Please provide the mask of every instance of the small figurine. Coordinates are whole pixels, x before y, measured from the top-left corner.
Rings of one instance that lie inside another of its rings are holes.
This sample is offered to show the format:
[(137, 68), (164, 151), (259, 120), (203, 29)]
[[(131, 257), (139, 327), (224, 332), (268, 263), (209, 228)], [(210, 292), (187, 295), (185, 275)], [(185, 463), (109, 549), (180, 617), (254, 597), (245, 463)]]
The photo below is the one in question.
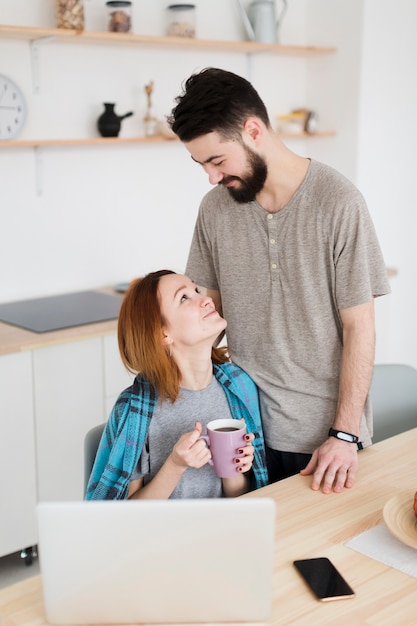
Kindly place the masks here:
[(145, 92), (147, 96), (147, 106), (146, 113), (144, 117), (145, 136), (153, 136), (157, 134), (157, 119), (153, 112), (152, 101), (151, 97), (153, 92), (154, 86), (154, 82), (152, 81), (145, 85)]

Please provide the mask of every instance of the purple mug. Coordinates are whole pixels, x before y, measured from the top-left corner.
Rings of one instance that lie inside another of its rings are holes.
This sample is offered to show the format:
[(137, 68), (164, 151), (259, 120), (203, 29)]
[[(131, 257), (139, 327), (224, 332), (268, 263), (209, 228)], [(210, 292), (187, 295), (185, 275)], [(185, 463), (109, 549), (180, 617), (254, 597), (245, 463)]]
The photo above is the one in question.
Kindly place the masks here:
[(247, 443), (244, 438), (246, 431), (246, 426), (244, 420), (228, 419), (219, 419), (208, 422), (207, 426), (207, 435), (202, 435), (199, 437), (205, 441), (211, 452), (212, 458), (209, 462), (212, 466), (217, 476), (222, 478), (233, 477), (237, 476), (237, 466), (234, 462), (234, 458), (243, 458), (244, 454), (238, 454), (237, 449), (244, 447)]

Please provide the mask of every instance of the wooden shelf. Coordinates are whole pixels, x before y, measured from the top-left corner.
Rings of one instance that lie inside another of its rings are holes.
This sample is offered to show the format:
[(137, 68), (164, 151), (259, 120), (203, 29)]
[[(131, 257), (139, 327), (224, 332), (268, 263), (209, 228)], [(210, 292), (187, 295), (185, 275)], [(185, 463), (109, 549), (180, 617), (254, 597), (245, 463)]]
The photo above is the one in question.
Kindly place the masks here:
[[(144, 143), (145, 144), (167, 142), (176, 142), (179, 140), (175, 137), (170, 138), (162, 136), (153, 136), (155, 137), (106, 138), (98, 137), (94, 138), (74, 139), (40, 139), (12, 140), (0, 141), (0, 149), (34, 147), (72, 146), (95, 145), (115, 145)], [(323, 137), (334, 137), (336, 133), (332, 131), (327, 132), (307, 133), (279, 133), (281, 138), (292, 139)]]
[(319, 138), (332, 137), (336, 136), (336, 131), (319, 131), (310, 133), (306, 132), (293, 133), (283, 132), (278, 132), (280, 137), (286, 139), (315, 138)]
[(188, 50), (223, 50), (228, 52), (247, 53), (269, 53), (290, 56), (301, 56), (336, 52), (334, 47), (267, 44), (257, 42), (245, 41), (212, 40), (172, 37), (151, 36), (127, 33), (92, 32), (50, 28), (0, 25), (0, 38), (34, 41), (49, 40), (67, 43), (139, 46)]
[(63, 146), (101, 145), (129, 144), (138, 143), (154, 143), (178, 141), (175, 137), (171, 138), (160, 136), (156, 136), (152, 137), (138, 137), (122, 138), (118, 137), (110, 138), (105, 138), (99, 137), (79, 139), (40, 139), (12, 140), (0, 141), (0, 148), (34, 147)]
[[(208, 40), (188, 38), (151, 36), (127, 33), (91, 32), (52, 28), (0, 25), (0, 39), (22, 40), (36, 43), (49, 41), (66, 43), (102, 45), (133, 46), (154, 47), (160, 49), (173, 49), (189, 51), (208, 50), (222, 50), (227, 52), (246, 53), (268, 53), (289, 56), (304, 56), (335, 52), (335, 47), (324, 47), (270, 44), (246, 41)], [(116, 145), (144, 143), (145, 144), (178, 141), (175, 137), (156, 136), (152, 137), (109, 138), (95, 137), (79, 139), (28, 139), (4, 141), (0, 141), (0, 148), (35, 148), (53, 146)], [(302, 133), (281, 133), (281, 137), (291, 139), (334, 136), (335, 132), (319, 132), (314, 134)]]

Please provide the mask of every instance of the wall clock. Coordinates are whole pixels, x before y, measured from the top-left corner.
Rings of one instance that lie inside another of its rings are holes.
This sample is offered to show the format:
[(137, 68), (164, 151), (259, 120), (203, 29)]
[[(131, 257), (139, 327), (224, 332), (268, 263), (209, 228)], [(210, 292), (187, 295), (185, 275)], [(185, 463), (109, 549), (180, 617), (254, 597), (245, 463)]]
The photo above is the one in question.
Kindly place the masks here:
[(26, 118), (26, 104), (22, 93), (18, 86), (10, 79), (5, 76), (0, 74), (0, 140), (6, 140), (13, 139), (19, 133), (23, 126)]

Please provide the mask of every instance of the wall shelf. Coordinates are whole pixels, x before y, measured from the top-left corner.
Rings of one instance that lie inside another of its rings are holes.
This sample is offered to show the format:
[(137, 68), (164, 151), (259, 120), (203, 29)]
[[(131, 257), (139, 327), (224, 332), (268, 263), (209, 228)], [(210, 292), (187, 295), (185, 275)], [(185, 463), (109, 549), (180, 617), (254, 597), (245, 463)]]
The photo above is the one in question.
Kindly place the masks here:
[[(104, 138), (100, 137), (80, 139), (39, 139), (16, 140), (0, 141), (0, 149), (15, 148), (66, 146), (101, 145), (111, 145), (136, 144), (141, 143), (146, 144), (166, 142), (175, 142), (179, 140), (174, 137), (170, 138), (162, 136), (153, 136), (155, 137)], [(332, 137), (337, 134), (331, 130), (327, 132), (307, 133), (279, 133), (280, 137), (286, 139), (314, 138), (315, 137)]]
[(147, 143), (145, 144), (178, 141), (175, 137), (171, 138), (160, 136), (152, 137), (133, 137), (125, 138), (117, 137), (107, 138), (99, 137), (79, 139), (32, 139), (20, 140), (0, 141), (0, 148), (48, 147), (55, 146), (72, 146), (95, 145), (105, 145)]
[(137, 46), (189, 50), (223, 50), (228, 52), (247, 53), (269, 53), (288, 56), (302, 56), (326, 53), (332, 53), (337, 50), (333, 47), (268, 44), (246, 41), (210, 40), (173, 37), (152, 36), (127, 33), (93, 32), (51, 28), (0, 25), (0, 39), (13, 39), (26, 40), (32, 42), (44, 40), (50, 40), (64, 43), (95, 44), (126, 46)]
[[(331, 53), (337, 50), (333, 47), (291, 45), (269, 44), (247, 41), (209, 40), (204, 39), (142, 35), (131, 33), (122, 33), (81, 31), (66, 29), (8, 25), (0, 25), (0, 40), (15, 40), (26, 41), (30, 44), (32, 69), (33, 89), (35, 94), (40, 93), (39, 45), (52, 43), (125, 46), (192, 52), (208, 50), (245, 54), (251, 59), (251, 55), (262, 53), (275, 55), (303, 57)], [(27, 139), (0, 141), (0, 149), (25, 148), (33, 148), (35, 157), (36, 184), (37, 194), (42, 195), (42, 160), (43, 148), (58, 146), (68, 147), (95, 146), (110, 146), (133, 144), (147, 144), (179, 141), (174, 137), (156, 136), (152, 137), (105, 138), (99, 137), (59, 139)], [(281, 133), (283, 139), (293, 139), (334, 136), (335, 132), (319, 132), (310, 134), (302, 133)]]

